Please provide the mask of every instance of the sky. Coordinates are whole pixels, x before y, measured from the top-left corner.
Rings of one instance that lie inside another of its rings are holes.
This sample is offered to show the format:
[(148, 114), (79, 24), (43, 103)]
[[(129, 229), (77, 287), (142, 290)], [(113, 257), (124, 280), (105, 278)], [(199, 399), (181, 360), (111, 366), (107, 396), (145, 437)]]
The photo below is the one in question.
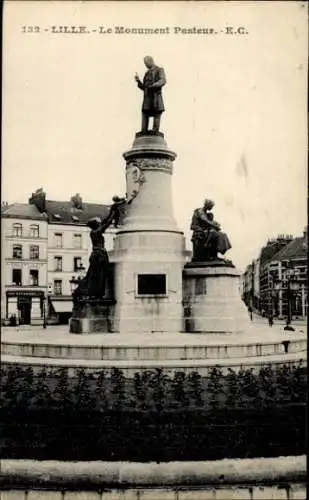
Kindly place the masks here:
[[(307, 35), (307, 6), (305, 2), (142, 2), (58, 2), (41, 0), (40, 2), (6, 1), (4, 7), (2, 157), (2, 200), (25, 203), (36, 188), (43, 187), (48, 199), (67, 200), (78, 191), (87, 202), (110, 203), (113, 194), (125, 194), (125, 162), (121, 154), (130, 148), (136, 132), (140, 130), (141, 93), (134, 82), (134, 73), (144, 74), (143, 56), (150, 55), (165, 69), (167, 80), (163, 95), (166, 110), (160, 125), (169, 147), (177, 153), (173, 177), (173, 200), (175, 217), (190, 249), (190, 223), (193, 210), (202, 205), (205, 197), (215, 200), (214, 216), (229, 236), (233, 247), (228, 256), (241, 269), (251, 262), (268, 239), (279, 234), (301, 235), (307, 220)], [(116, 34), (116, 26), (128, 28), (165, 28), (165, 34)], [(86, 33), (78, 34), (52, 33), (52, 26), (86, 26)], [(194, 28), (213, 29), (215, 33), (190, 35), (186, 30)], [(111, 33), (100, 33), (100, 27), (111, 28)], [(226, 27), (233, 27), (233, 34), (226, 33)], [(31, 33), (33, 25), (40, 29)]]

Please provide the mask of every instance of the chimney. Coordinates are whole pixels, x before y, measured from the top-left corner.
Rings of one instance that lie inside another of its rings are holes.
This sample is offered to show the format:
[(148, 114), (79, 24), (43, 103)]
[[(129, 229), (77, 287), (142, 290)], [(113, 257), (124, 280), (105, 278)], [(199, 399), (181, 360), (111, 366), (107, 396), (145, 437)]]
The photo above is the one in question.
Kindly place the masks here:
[(46, 211), (46, 194), (43, 190), (43, 188), (40, 188), (36, 190), (29, 199), (29, 204), (31, 204), (35, 205), (40, 212), (41, 213), (42, 213)]
[(81, 194), (77, 193), (73, 196), (72, 196), (70, 200), (74, 208), (78, 210), (83, 210), (83, 206)]

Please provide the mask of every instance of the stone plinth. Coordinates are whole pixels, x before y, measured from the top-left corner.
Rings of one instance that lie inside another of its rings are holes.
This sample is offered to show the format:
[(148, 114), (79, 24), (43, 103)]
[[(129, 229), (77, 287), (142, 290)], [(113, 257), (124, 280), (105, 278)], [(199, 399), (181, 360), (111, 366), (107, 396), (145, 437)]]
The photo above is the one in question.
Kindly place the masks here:
[(216, 332), (229, 333), (242, 332), (249, 328), (250, 322), (247, 310), (240, 296), (240, 272), (231, 266), (220, 265), (216, 266), (203, 266), (191, 263), (186, 265), (183, 273), (184, 315), (184, 330), (187, 332), (196, 332), (203, 333)]
[(113, 319), (115, 303), (114, 286), (114, 267), (110, 263), (107, 272), (104, 297), (98, 298), (85, 297), (81, 295), (73, 297), (73, 305), (72, 316), (69, 321), (69, 332), (73, 334), (109, 333), (113, 332)]
[(112, 322), (114, 306), (114, 301), (107, 299), (103, 299), (99, 300), (93, 300), (81, 301), (74, 304), (72, 316), (69, 321), (69, 329), (70, 333), (80, 334), (101, 333), (108, 333), (112, 332)]
[[(171, 178), (176, 154), (169, 150), (162, 134), (144, 134), (138, 133), (130, 150), (125, 153), (127, 192), (129, 196), (135, 189), (139, 192), (129, 205), (124, 223), (116, 235), (114, 242), (114, 250), (111, 254), (111, 260), (115, 265), (115, 295), (117, 299), (114, 320), (114, 331), (122, 332), (173, 332), (181, 330), (182, 322), (182, 271), (185, 260), (185, 243), (183, 234), (178, 228), (173, 214)], [(160, 288), (154, 287), (152, 282), (157, 279), (163, 280)], [(141, 280), (148, 281), (142, 290), (139, 284)]]

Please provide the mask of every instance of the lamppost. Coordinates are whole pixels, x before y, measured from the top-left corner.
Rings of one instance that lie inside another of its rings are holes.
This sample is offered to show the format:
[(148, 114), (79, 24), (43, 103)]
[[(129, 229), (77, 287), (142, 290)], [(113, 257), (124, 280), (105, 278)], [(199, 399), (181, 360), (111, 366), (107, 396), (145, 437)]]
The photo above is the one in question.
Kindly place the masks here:
[(43, 329), (46, 329), (47, 327), (48, 306), (48, 299), (51, 294), (51, 291), (49, 287), (47, 293), (47, 294), (43, 296), (43, 305), (42, 303), (43, 309)]
[(294, 293), (298, 291), (299, 287), (298, 272), (294, 269), (291, 261), (285, 261), (285, 268), (283, 271), (283, 275), (282, 280), (275, 280), (275, 286), (276, 290), (286, 290), (287, 306), (287, 313), (286, 324), (283, 330), (290, 331), (296, 331), (292, 325), (292, 308)]
[(46, 329), (47, 325), (46, 316), (46, 296), (44, 293), (42, 306), (43, 310), (43, 329)]

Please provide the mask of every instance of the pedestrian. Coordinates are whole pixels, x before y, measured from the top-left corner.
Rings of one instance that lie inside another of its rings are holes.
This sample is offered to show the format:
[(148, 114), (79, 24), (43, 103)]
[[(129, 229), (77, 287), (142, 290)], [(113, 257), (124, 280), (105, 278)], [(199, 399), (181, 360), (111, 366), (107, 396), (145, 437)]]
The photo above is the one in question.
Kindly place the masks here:
[(253, 310), (251, 306), (249, 306), (248, 309), (249, 314), (251, 322), (252, 320), (253, 322)]
[(268, 318), (269, 327), (272, 327), (273, 325), (273, 316), (274, 315), (270, 314), (269, 313)]

